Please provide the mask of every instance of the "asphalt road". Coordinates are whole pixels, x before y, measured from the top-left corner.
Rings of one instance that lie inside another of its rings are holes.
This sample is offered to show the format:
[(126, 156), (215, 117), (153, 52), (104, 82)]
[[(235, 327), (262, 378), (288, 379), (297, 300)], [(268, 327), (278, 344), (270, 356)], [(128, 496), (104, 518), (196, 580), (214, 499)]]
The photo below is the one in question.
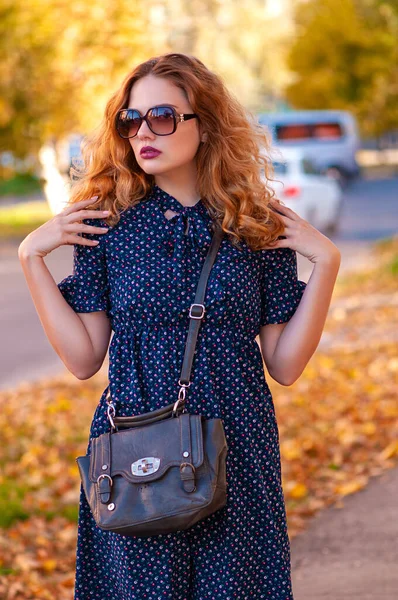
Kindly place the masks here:
[(394, 468), (371, 480), (366, 488), (355, 494), (347, 496), (344, 500), (342, 508), (330, 507), (320, 512), (311, 520), (308, 529), (294, 539), (291, 546), (293, 592), (295, 600), (396, 600), (398, 596), (398, 468)]
[[(32, 381), (42, 377), (65, 372), (65, 367), (47, 340), (31, 299), (17, 255), (18, 244), (0, 247), (0, 272), (2, 283), (2, 292), (0, 296), (1, 346), (0, 377), (0, 389), (12, 387), (23, 381)], [(357, 269), (369, 261), (371, 242), (398, 233), (398, 178), (382, 180), (364, 180), (356, 182), (345, 194), (345, 202), (343, 208), (340, 234), (332, 238), (342, 253), (341, 273), (344, 269)], [(51, 253), (45, 260), (56, 282), (72, 272), (72, 247), (64, 246)], [(308, 281), (313, 265), (306, 259), (298, 254), (298, 270), (300, 279)]]

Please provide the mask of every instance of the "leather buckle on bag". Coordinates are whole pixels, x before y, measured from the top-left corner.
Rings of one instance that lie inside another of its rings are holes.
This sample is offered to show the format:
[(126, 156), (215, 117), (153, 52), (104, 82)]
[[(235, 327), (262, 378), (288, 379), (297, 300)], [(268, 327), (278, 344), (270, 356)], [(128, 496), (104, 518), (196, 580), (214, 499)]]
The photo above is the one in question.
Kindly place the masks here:
[(100, 474), (97, 479), (97, 484), (98, 484), (100, 500), (103, 505), (109, 502), (111, 494), (111, 489), (113, 482), (112, 478), (107, 474)]
[[(189, 315), (190, 318), (197, 319), (202, 319), (204, 315), (205, 311), (205, 306), (202, 304), (197, 304), (193, 303), (190, 308)], [(200, 307), (201, 311), (200, 315), (197, 314), (195, 315), (192, 314), (192, 310), (194, 310), (198, 307)]]
[(182, 483), (185, 491), (191, 493), (196, 491), (195, 476), (196, 470), (193, 464), (188, 462), (184, 462), (180, 464), (180, 474)]
[(155, 473), (159, 469), (160, 463), (160, 459), (153, 457), (145, 457), (138, 460), (131, 464), (131, 471), (133, 475), (143, 476), (149, 475)]

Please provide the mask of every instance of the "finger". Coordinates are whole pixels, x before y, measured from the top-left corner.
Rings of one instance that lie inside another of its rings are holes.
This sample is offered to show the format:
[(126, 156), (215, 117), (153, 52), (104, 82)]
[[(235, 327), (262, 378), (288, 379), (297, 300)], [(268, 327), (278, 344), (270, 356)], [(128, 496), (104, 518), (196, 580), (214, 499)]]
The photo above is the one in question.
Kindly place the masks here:
[(80, 210), (67, 214), (67, 222), (72, 222), (76, 220), (91, 219), (89, 218), (100, 219), (104, 219), (110, 216), (109, 211), (91, 210)]
[(97, 246), (100, 242), (96, 240), (90, 240), (90, 239), (79, 236), (78, 235), (68, 234), (66, 241), (66, 244), (70, 245), (79, 244), (77, 245), (93, 246)]
[(92, 226), (79, 223), (72, 223), (65, 226), (65, 230), (70, 233), (81, 232), (79, 233), (97, 234), (101, 234), (109, 232), (109, 227), (104, 227)]
[(297, 221), (299, 217), (298, 216), (294, 211), (285, 205), (277, 203), (274, 203), (274, 205), (276, 204), (278, 211), (280, 211), (284, 214), (289, 218), (294, 220), (296, 219)]
[(73, 211), (75, 211), (88, 205), (95, 202), (98, 198), (98, 196), (93, 196), (93, 197), (79, 201), (80, 202), (75, 202), (68, 206), (63, 210), (64, 214), (69, 214)]
[(279, 199), (275, 198), (276, 197), (271, 197), (269, 200), (270, 203), (275, 206), (284, 206)]
[(273, 199), (271, 199), (269, 205), (271, 208), (273, 210), (279, 214), (283, 215), (286, 214), (286, 207), (278, 201)]
[(271, 201), (271, 205), (273, 209), (277, 209), (279, 212), (279, 210), (283, 212), (289, 210), (287, 207), (278, 201), (277, 201), (273, 199)]
[(288, 238), (284, 239), (282, 239), (278, 240), (278, 246), (279, 248), (283, 248), (290, 247), (290, 242)]

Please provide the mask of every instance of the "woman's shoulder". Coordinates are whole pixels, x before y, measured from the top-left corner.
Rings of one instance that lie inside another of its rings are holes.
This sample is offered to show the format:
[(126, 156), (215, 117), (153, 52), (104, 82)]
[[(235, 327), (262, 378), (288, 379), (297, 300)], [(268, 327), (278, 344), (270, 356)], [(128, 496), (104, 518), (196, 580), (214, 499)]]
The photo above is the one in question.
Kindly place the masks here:
[(114, 225), (110, 226), (110, 230), (113, 234), (118, 236), (124, 233), (130, 233), (137, 229), (147, 228), (154, 223), (153, 212), (150, 200), (145, 199), (125, 208), (120, 209), (118, 213), (118, 220)]

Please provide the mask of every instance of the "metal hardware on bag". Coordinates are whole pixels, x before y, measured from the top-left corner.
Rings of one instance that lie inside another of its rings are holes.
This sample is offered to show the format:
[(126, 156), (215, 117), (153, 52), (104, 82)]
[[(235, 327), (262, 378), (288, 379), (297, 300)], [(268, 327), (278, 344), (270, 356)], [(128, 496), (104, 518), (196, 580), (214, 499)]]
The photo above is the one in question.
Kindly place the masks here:
[[(206, 307), (202, 304), (197, 304), (193, 303), (190, 308), (189, 315), (190, 318), (197, 319), (202, 319), (206, 311), (205, 308)], [(200, 316), (194, 316), (192, 313), (192, 309), (196, 307), (200, 307), (202, 310), (202, 312)]]
[(187, 383), (182, 383), (180, 379), (179, 378), (178, 383), (179, 385), (187, 388), (191, 385), (191, 382)]
[(106, 396), (106, 402), (108, 406), (107, 411), (107, 415), (109, 420), (111, 424), (112, 429), (117, 429), (113, 420), (113, 418), (116, 414), (116, 410), (111, 398), (110, 391), (110, 386), (108, 386), (108, 390)]
[(131, 464), (131, 470), (133, 475), (141, 476), (145, 476), (154, 473), (159, 469), (160, 463), (160, 459), (153, 457), (146, 457), (138, 460)]
[(183, 452), (183, 456), (186, 457), (190, 456), (189, 455), (189, 453), (190, 452), (187, 451)]
[[(176, 417), (177, 415), (178, 406), (180, 402), (180, 401), (185, 400), (185, 396), (184, 394), (184, 398), (180, 398), (180, 395), (175, 403), (173, 407), (172, 416), (172, 417)], [(185, 413), (186, 411), (185, 405), (182, 412)]]
[(105, 464), (101, 466), (102, 470), (106, 470), (108, 467), (109, 466)]
[(109, 389), (106, 397), (106, 401), (108, 405), (107, 410), (107, 415), (113, 429), (116, 429), (115, 422), (114, 424), (113, 418), (116, 414), (116, 410), (114, 405), (111, 399)]
[(100, 479), (108, 478), (111, 486), (113, 485), (113, 481), (111, 477), (107, 474), (100, 474), (97, 479), (97, 483), (98, 483), (102, 480)]
[(107, 508), (108, 508), (109, 512), (110, 511), (114, 510), (115, 506), (115, 504), (114, 503), (110, 503)]
[(197, 472), (196, 471), (196, 470), (193, 464), (191, 463), (185, 462), (180, 464), (180, 472), (183, 467), (188, 466), (192, 467), (193, 473)]

